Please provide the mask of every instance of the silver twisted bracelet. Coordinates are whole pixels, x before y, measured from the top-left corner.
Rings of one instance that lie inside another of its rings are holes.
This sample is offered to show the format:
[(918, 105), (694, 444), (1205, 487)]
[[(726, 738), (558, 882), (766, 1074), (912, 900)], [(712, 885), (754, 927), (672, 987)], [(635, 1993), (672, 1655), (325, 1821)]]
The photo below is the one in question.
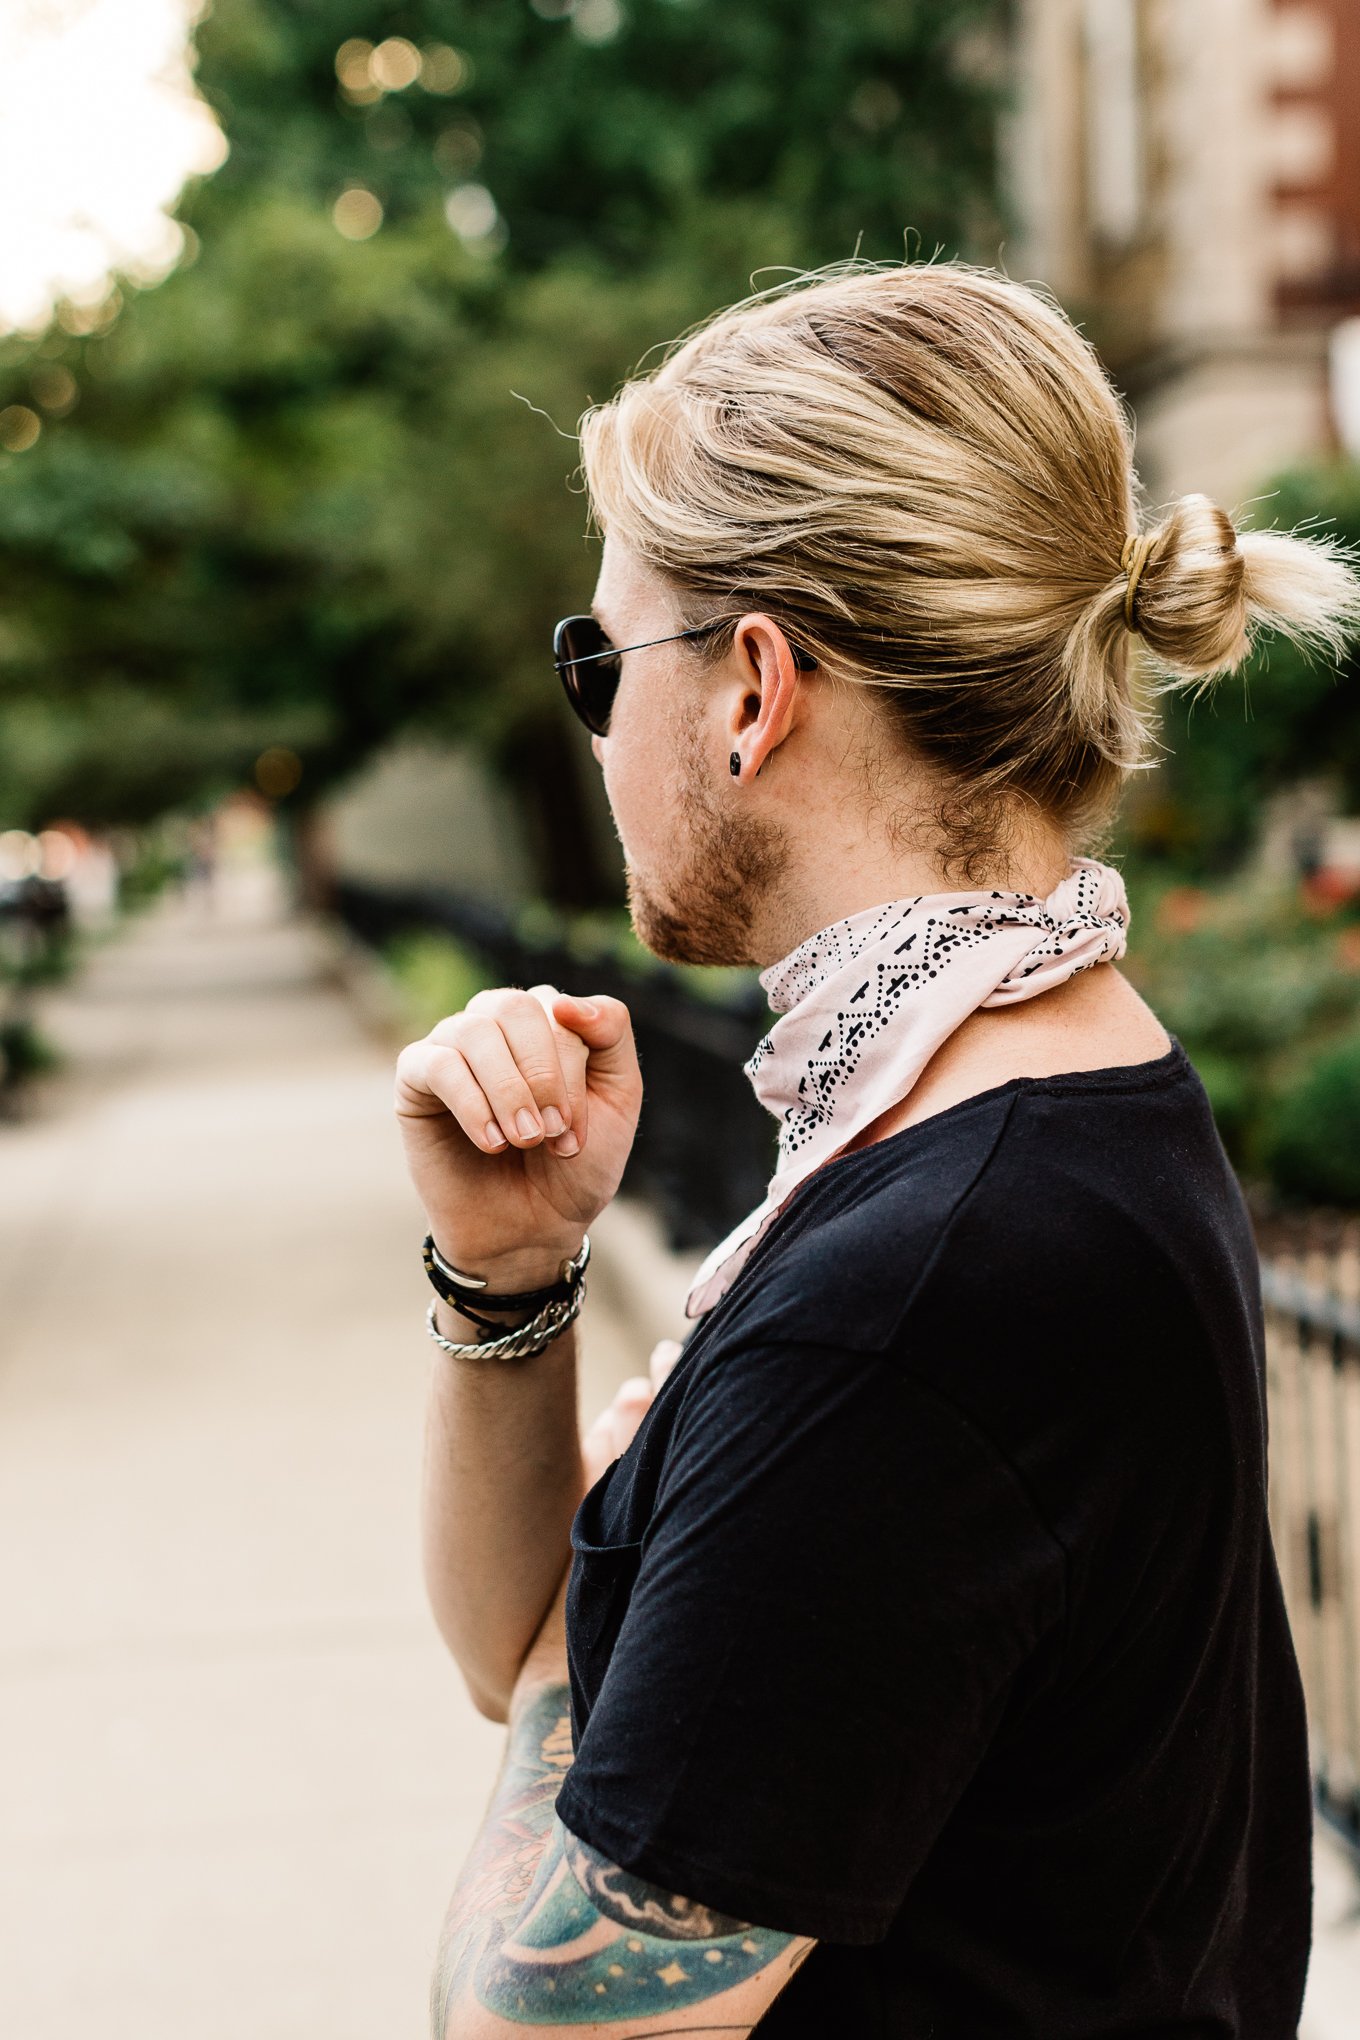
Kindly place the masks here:
[(439, 1332), (436, 1320), (438, 1297), (431, 1299), (426, 1316), (426, 1327), (430, 1337), (440, 1349), (456, 1358), (501, 1360), (532, 1358), (546, 1349), (579, 1314), (585, 1294), (585, 1279), (577, 1279), (569, 1297), (551, 1299), (527, 1322), (500, 1335), (471, 1342), (450, 1341)]

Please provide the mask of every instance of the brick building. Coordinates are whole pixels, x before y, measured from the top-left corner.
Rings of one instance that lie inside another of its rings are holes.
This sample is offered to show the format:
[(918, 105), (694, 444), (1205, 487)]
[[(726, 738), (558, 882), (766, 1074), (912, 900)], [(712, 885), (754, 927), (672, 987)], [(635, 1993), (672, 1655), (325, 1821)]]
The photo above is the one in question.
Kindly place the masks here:
[(1016, 99), (1005, 137), (1009, 182), (1020, 234), (1003, 253), (1009, 273), (1047, 282), (1095, 340), (1138, 414), (1138, 460), (1152, 502), (1196, 487), (1241, 510), (1281, 466), (1345, 443), (1360, 454), (1360, 0), (1016, 0), (1012, 57)]

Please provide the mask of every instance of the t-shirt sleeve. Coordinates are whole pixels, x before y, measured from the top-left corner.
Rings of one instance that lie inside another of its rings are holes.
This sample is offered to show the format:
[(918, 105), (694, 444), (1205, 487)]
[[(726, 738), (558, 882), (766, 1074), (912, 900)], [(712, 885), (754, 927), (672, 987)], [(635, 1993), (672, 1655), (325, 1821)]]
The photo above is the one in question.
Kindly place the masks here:
[[(942, 1826), (987, 1752), (1019, 1672), (1062, 1616), (1063, 1556), (1007, 1463), (958, 1409), (891, 1359), (809, 1345), (771, 1345), (725, 1354), (686, 1390), (670, 1442), (617, 1640), (556, 1809), (568, 1830), (638, 1876), (756, 1924), (832, 1942), (869, 1943), (883, 1938)], [(583, 1553), (582, 1605), (609, 1588), (623, 1551)]]

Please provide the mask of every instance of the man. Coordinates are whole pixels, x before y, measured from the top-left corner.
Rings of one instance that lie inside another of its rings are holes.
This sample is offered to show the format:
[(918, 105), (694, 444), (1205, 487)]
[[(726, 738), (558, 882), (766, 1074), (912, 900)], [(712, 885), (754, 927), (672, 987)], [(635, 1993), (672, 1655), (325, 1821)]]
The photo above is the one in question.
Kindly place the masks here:
[[(690, 1303), (702, 1318), (672, 1368), (631, 1386), (583, 1445), (577, 1436), (573, 1316), (585, 1230), (618, 1189), (643, 1094), (625, 1007), (534, 988), (483, 992), (399, 1059), (397, 1110), (428, 1221), (435, 1338), (426, 1475), (426, 1572), (436, 1616), (480, 1708), (510, 1726), (505, 1770), (450, 1907), (433, 2000), (439, 2040), (513, 2033), (833, 2037), (1293, 2040), (1308, 1948), (1310, 1795), (1301, 1696), (1267, 1529), (1259, 1282), (1248, 1217), (1190, 1062), (1115, 967), (1127, 919), (1118, 872), (1070, 854), (1075, 822), (1118, 789), (1108, 765), (1128, 696), (1119, 633), (1141, 626), (1241, 651), (1242, 562), (1222, 514), (1197, 501), (1133, 544), (1124, 537), (1128, 428), (1063, 320), (1009, 283), (939, 266), (832, 282), (718, 331), (710, 375), (703, 338), (587, 457), (610, 502), (593, 628), (559, 626), (559, 670), (595, 734), (639, 935), (661, 957), (758, 967), (780, 1018), (747, 1069), (781, 1122), (781, 1166), (763, 1209), (709, 1257)], [(934, 571), (906, 565), (891, 520), (912, 517)], [(974, 832), (972, 890), (952, 883), (962, 816)], [(909, 690), (852, 681), (896, 660)]]

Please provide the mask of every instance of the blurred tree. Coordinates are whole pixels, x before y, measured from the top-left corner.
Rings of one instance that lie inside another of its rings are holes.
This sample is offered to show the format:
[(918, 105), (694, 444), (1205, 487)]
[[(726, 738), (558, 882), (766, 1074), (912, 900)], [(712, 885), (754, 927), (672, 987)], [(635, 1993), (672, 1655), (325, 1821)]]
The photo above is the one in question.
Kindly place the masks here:
[(200, 84), (232, 143), (223, 171), (184, 195), (189, 256), (165, 285), (112, 298), (105, 316), (66, 311), (45, 337), (0, 345), (0, 406), (12, 419), (0, 462), (0, 821), (138, 820), (241, 779), (269, 745), (295, 750), (303, 767), (291, 804), (305, 806), (413, 718), (473, 741), (524, 790), (546, 892), (571, 905), (614, 892), (583, 809), (579, 775), (594, 763), (553, 682), (545, 651), (553, 618), (586, 602), (596, 566), (579, 496), (570, 495), (576, 418), (658, 343), (749, 287), (754, 266), (901, 253), (908, 226), (929, 250), (996, 252), (991, 141), (997, 92), (983, 62), (994, 0), (849, 0), (837, 11), (764, 0), (453, 0), (219, 0), (200, 30)]
[(999, 6), (992, 0), (771, 0), (219, 0), (199, 32), (200, 84), (232, 140), (232, 157), (211, 188), (215, 204), (282, 174), (290, 188), (328, 206), (348, 181), (361, 180), (396, 221), (472, 182), (489, 192), (507, 231), (506, 257), (515, 268), (539, 268), (576, 249), (631, 274), (700, 203), (737, 198), (777, 207), (795, 223), (800, 262), (811, 265), (852, 253), (897, 258), (909, 229), (929, 248), (994, 237), (993, 173)]

